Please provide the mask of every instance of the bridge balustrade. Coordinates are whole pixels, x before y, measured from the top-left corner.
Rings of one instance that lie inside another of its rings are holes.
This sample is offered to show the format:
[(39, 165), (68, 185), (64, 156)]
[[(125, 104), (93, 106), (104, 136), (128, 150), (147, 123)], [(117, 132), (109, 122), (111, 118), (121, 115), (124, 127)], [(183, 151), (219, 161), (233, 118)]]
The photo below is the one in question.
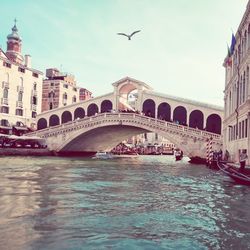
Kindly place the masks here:
[(212, 138), (216, 140), (221, 140), (221, 135), (216, 134), (209, 132), (169, 122), (155, 118), (153, 118), (134, 113), (122, 113), (117, 112), (113, 113), (103, 113), (95, 115), (90, 117), (86, 117), (72, 121), (62, 124), (40, 130), (35, 132), (29, 133), (29, 135), (39, 135), (44, 138), (56, 135), (56, 134), (64, 132), (65, 133), (71, 131), (80, 129), (84, 127), (89, 127), (94, 126), (101, 123), (122, 122), (134, 123), (142, 125), (146, 127), (150, 126), (166, 132), (182, 134), (183, 136), (187, 135), (196, 137), (200, 137), (200, 139), (205, 140), (209, 138)]

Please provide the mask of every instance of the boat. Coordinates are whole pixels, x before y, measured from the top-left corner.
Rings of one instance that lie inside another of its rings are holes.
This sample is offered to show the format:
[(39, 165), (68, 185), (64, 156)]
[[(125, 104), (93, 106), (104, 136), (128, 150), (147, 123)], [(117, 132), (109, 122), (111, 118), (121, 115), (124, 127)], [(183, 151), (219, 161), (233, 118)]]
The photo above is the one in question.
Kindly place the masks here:
[(246, 185), (250, 186), (250, 171), (246, 169), (243, 173), (238, 171), (240, 170), (236, 168), (227, 164), (227, 163), (220, 162), (218, 161), (217, 163), (218, 167), (223, 173), (232, 178), (235, 182), (239, 184)]
[(91, 158), (95, 159), (112, 159), (113, 157), (112, 153), (104, 151), (100, 151), (96, 153), (94, 157)]
[(175, 155), (176, 161), (177, 161), (181, 160), (183, 157), (183, 152), (181, 150), (177, 150), (175, 151)]

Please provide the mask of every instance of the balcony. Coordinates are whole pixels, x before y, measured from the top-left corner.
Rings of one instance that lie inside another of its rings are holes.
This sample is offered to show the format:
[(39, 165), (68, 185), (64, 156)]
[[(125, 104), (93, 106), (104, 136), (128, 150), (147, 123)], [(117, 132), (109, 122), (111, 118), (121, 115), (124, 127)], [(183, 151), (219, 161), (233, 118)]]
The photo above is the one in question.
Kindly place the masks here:
[(19, 85), (17, 88), (18, 93), (19, 92), (23, 92), (24, 91), (24, 87)]
[(2, 84), (2, 88), (6, 88), (9, 89), (9, 82), (3, 81)]
[(8, 98), (1, 98), (1, 104), (4, 105), (8, 106)]
[(16, 103), (16, 107), (21, 108), (23, 108), (23, 102), (21, 101), (17, 101)]
[(31, 110), (33, 111), (37, 111), (37, 105), (33, 104), (31, 104)]

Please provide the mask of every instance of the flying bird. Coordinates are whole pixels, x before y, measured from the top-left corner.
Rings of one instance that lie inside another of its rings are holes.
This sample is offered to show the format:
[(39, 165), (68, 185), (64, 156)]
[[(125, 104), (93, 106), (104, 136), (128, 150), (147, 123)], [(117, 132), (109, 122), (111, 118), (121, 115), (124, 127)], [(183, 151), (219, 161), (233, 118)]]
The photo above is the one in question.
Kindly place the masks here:
[(118, 35), (122, 35), (128, 37), (128, 40), (131, 40), (131, 37), (135, 34), (139, 32), (140, 32), (140, 30), (136, 30), (138, 31), (135, 31), (129, 35), (128, 35), (124, 33), (117, 33)]

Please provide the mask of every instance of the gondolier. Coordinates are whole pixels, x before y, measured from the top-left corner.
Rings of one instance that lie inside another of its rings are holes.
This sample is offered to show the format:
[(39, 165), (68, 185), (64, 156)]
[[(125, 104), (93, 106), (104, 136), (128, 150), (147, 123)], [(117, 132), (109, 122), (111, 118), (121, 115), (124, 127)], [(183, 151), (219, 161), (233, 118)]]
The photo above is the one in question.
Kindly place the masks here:
[(246, 149), (243, 149), (241, 153), (239, 158), (240, 166), (240, 172), (244, 172), (246, 161), (248, 157), (246, 153)]

